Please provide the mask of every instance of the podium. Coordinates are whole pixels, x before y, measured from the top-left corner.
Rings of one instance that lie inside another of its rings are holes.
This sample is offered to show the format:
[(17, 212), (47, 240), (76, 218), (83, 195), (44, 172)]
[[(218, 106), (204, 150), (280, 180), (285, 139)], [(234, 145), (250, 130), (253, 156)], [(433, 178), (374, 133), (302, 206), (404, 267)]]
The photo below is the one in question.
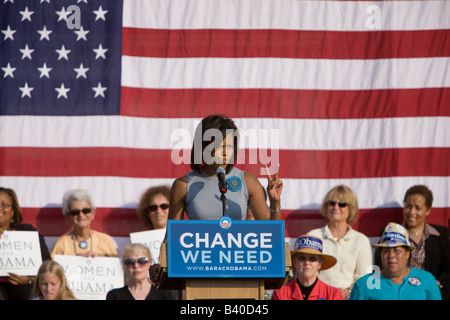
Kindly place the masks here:
[[(284, 283), (292, 266), (288, 242), (284, 242), (284, 222), (282, 225), (283, 233), (282, 242), (283, 250), (282, 262), (283, 270), (275, 275), (263, 271), (251, 273), (251, 278), (241, 274), (237, 277), (231, 276), (225, 272), (224, 274), (216, 273), (204, 277), (201, 275), (187, 272), (174, 277), (170, 275), (170, 265), (168, 247), (167, 243), (162, 243), (160, 254), (160, 264), (162, 269), (159, 289), (166, 290), (179, 290), (180, 293), (179, 298), (185, 300), (210, 299), (243, 299), (264, 300), (264, 290), (279, 289)], [(183, 229), (190, 231), (183, 233), (193, 237), (186, 247), (192, 248), (195, 244), (194, 235), (202, 234), (192, 231), (192, 224), (186, 224)], [(211, 236), (205, 236), (200, 240), (208, 247), (206, 239), (212, 242), (214, 232), (213, 230)], [(173, 240), (174, 236), (170, 234), (171, 227), (168, 225), (168, 232), (167, 241)], [(254, 245), (258, 237), (258, 233), (251, 233)], [(252, 250), (252, 254), (249, 257), (257, 259), (256, 251)], [(238, 258), (244, 259), (245, 255), (239, 251)], [(257, 269), (260, 264), (254, 263), (251, 268)], [(266, 242), (260, 241), (268, 247), (268, 240), (266, 238)], [(226, 241), (221, 242), (216, 240), (215, 244), (220, 243), (226, 244)], [(178, 266), (180, 261), (171, 261)], [(178, 248), (175, 248), (176, 252), (171, 254), (178, 254)], [(222, 264), (222, 268), (226, 268), (226, 264)], [(255, 224), (255, 222), (251, 221), (246, 223)], [(184, 255), (185, 262), (188, 255)], [(174, 239), (178, 240), (177, 234)], [(224, 238), (227, 234), (222, 234)], [(218, 235), (215, 239), (220, 238)], [(184, 242), (186, 238), (182, 238)], [(252, 249), (256, 247), (252, 245)], [(195, 256), (191, 254), (191, 258)]]
[(292, 265), (288, 242), (285, 245), (285, 277), (281, 278), (264, 278), (264, 274), (261, 274), (261, 278), (172, 278), (168, 277), (167, 244), (163, 243), (161, 247), (160, 256), (160, 264), (162, 268), (162, 274), (159, 289), (166, 290), (181, 290), (179, 299), (186, 300), (209, 299), (241, 299), (264, 300), (264, 290), (269, 290), (278, 289), (284, 284)]

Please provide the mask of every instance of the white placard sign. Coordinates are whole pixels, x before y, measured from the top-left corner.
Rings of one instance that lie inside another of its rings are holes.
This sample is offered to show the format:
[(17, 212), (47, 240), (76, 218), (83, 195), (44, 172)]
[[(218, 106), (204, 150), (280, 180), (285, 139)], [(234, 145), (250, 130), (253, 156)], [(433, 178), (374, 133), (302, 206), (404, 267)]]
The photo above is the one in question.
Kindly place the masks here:
[(153, 263), (158, 263), (159, 259), (160, 248), (163, 241), (166, 233), (166, 229), (158, 229), (154, 230), (130, 233), (130, 239), (131, 243), (141, 243), (145, 245), (149, 248), (153, 261)]
[(22, 276), (36, 276), (39, 268), (42, 263), (41, 251), (38, 232), (34, 231), (5, 231), (0, 238), (0, 276), (8, 276), (8, 271)]
[(103, 257), (87, 258), (79, 256), (59, 255), (55, 255), (53, 260), (62, 265), (69, 286), (78, 300), (105, 300), (107, 294), (110, 290), (124, 286), (124, 280), (123, 269), (119, 258), (115, 257)]

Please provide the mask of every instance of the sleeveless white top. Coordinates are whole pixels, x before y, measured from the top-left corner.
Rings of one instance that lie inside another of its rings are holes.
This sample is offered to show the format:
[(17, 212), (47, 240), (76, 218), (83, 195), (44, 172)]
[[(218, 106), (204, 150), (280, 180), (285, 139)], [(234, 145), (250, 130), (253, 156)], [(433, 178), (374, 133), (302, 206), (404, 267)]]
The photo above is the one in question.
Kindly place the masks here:
[[(221, 195), (218, 185), (218, 178), (210, 176), (206, 174), (193, 171), (186, 175), (187, 179), (186, 212), (189, 219), (196, 220), (217, 220), (221, 218), (223, 214)], [(244, 171), (234, 168), (225, 176), (227, 180), (228, 190), (225, 194), (226, 198), (226, 215), (235, 220), (246, 220), (248, 205), (248, 192), (244, 177)]]

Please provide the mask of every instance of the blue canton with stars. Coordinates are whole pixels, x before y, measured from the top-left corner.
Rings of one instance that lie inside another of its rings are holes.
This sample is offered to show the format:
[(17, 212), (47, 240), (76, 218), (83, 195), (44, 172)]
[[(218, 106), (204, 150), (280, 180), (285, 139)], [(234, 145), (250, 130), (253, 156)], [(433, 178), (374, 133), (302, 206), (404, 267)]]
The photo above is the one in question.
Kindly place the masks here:
[(122, 42), (122, 0), (0, 0), (0, 115), (119, 115), (120, 107), (121, 54)]

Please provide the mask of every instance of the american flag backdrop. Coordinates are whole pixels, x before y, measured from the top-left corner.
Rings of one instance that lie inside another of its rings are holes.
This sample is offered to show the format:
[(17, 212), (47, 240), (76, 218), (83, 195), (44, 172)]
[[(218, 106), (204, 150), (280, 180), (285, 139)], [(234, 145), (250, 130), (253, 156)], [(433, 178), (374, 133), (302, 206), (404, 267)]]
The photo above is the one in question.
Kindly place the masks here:
[(326, 223), (317, 210), (327, 191), (338, 184), (346, 184), (357, 193), (360, 208), (358, 221), (352, 227), (374, 238), (389, 221), (402, 222), (402, 202), (405, 191), (414, 184), (425, 184), (433, 191), (435, 200), (428, 222), (447, 225), (450, 218), (450, 1), (318, 1), (270, 0), (0, 0), (0, 185), (16, 190), (24, 213), (24, 222), (34, 224), (44, 236), (59, 236), (71, 227), (61, 214), (61, 200), (66, 189), (87, 188), (93, 195), (98, 210), (92, 228), (120, 238), (145, 229), (134, 212), (140, 196), (147, 187), (171, 182), (191, 170), (187, 163), (194, 129), (200, 118), (213, 113), (223, 113), (234, 119), (245, 136), (238, 167), (256, 173), (265, 187), (266, 180), (260, 169), (267, 159), (280, 163), (280, 176), (283, 180), (282, 215), (286, 223), (286, 238), (293, 238)]

